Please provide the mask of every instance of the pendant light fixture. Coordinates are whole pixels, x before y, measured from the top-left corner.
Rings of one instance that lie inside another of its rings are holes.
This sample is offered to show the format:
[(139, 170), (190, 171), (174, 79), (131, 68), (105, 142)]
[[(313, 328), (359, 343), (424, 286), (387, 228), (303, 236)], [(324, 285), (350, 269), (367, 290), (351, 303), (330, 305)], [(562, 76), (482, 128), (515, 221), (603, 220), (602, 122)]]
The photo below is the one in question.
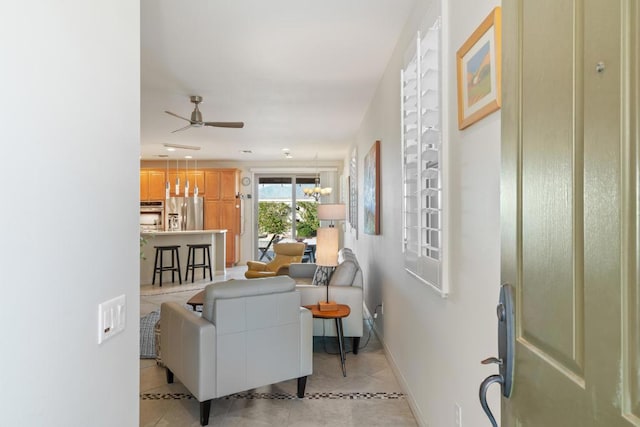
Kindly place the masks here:
[(195, 163), (194, 176), (194, 198), (198, 197), (199, 189), (198, 190), (197, 177), (197, 159), (194, 159)]
[(188, 175), (188, 160), (189, 159), (185, 158), (185, 192), (184, 197), (189, 197), (189, 191), (190, 185)]
[(178, 172), (179, 170), (179, 166), (178, 159), (176, 159), (176, 172), (175, 191), (175, 195), (178, 196), (179, 196), (180, 192), (180, 181)]
[(168, 172), (169, 160), (167, 159), (166, 163), (165, 182), (165, 199), (169, 199), (170, 197), (170, 185)]

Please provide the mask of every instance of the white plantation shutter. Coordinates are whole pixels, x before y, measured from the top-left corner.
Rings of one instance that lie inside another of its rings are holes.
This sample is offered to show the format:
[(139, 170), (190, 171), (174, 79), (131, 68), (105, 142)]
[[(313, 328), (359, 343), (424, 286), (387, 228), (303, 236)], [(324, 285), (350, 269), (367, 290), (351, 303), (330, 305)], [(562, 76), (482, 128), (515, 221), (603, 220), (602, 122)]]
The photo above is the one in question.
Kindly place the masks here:
[(439, 17), (423, 36), (419, 31), (416, 41), (415, 53), (401, 72), (401, 99), (403, 182), (403, 248), (406, 270), (438, 291), (442, 296), (446, 296), (448, 291), (443, 275), (443, 170), (443, 125), (442, 90), (441, 21)]

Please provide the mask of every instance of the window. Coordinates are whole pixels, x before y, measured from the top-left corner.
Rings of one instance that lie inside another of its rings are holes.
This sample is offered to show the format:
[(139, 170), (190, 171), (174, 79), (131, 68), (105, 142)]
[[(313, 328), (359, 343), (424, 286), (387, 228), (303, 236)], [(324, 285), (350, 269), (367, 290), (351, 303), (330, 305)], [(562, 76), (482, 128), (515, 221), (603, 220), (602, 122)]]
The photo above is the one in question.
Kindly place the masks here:
[(418, 31), (415, 48), (406, 66), (401, 72), (401, 97), (403, 184), (403, 248), (406, 270), (444, 296), (448, 295), (448, 288), (443, 277), (443, 249), (444, 189), (443, 171), (444, 163), (443, 113), (441, 35), (441, 18), (438, 16), (424, 35)]

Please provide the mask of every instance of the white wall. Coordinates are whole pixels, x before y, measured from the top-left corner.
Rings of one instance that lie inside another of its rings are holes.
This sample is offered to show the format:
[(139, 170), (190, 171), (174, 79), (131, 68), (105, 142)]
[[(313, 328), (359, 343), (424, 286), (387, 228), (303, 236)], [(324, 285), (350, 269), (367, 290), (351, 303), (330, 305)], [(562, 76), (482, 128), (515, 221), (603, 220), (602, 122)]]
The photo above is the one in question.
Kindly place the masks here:
[[(449, 18), (444, 23), (449, 32), (448, 68), (449, 111), (450, 179), (450, 296), (445, 300), (404, 271), (401, 249), (401, 169), (399, 72), (403, 65), (403, 56), (431, 3), (427, 0), (419, 0), (406, 26), (359, 131), (356, 142), (358, 150), (358, 188), (363, 186), (363, 158), (375, 140), (381, 140), (381, 236), (347, 233), (345, 243), (354, 249), (365, 272), (366, 305), (372, 313), (378, 304), (384, 303), (384, 315), (378, 315), (376, 327), (383, 339), (388, 356), (395, 367), (408, 394), (416, 416), (421, 424), (437, 427), (454, 425), (454, 404), (461, 405), (463, 426), (489, 425), (478, 402), (478, 388), (481, 380), (498, 369), (480, 365), (480, 360), (497, 354), (497, 322), (495, 314), (500, 282), (499, 269), (500, 246), (499, 231), (500, 113), (495, 113), (463, 131), (457, 130), (455, 52), (480, 23), (499, 2), (495, 0), (448, 0)], [(495, 414), (499, 415), (499, 392), (496, 386), (490, 393), (490, 403)], [(361, 197), (359, 203), (359, 223), (363, 221)]]
[[(133, 426), (139, 423), (139, 344), (138, 226), (139, 90), (139, 2), (124, 0), (89, 2), (77, 0), (58, 2), (36, 1), (4, 2), (0, 16), (0, 121), (2, 125), (0, 179), (2, 185), (0, 270), (2, 274), (2, 305), (0, 312), (2, 386), (0, 390), (0, 424), (10, 426)], [(122, 294), (126, 295), (128, 324), (124, 332), (101, 345), (97, 344), (97, 303)]]

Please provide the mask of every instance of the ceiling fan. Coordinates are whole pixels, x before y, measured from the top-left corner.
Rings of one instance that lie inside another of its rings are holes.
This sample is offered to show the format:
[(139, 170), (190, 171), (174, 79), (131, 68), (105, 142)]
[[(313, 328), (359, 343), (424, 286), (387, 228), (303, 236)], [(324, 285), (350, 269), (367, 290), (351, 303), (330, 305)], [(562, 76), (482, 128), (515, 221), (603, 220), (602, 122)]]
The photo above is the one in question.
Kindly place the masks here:
[(202, 96), (197, 96), (193, 95), (195, 96), (190, 96), (190, 101), (195, 104), (194, 110), (191, 114), (191, 118), (188, 119), (179, 115), (169, 111), (165, 111), (165, 113), (184, 120), (190, 122), (190, 124), (182, 128), (172, 131), (172, 133), (184, 130), (191, 127), (195, 127), (210, 126), (214, 127), (237, 128), (244, 128), (244, 122), (206, 122), (202, 120), (202, 115), (198, 107), (198, 106), (203, 100)]

